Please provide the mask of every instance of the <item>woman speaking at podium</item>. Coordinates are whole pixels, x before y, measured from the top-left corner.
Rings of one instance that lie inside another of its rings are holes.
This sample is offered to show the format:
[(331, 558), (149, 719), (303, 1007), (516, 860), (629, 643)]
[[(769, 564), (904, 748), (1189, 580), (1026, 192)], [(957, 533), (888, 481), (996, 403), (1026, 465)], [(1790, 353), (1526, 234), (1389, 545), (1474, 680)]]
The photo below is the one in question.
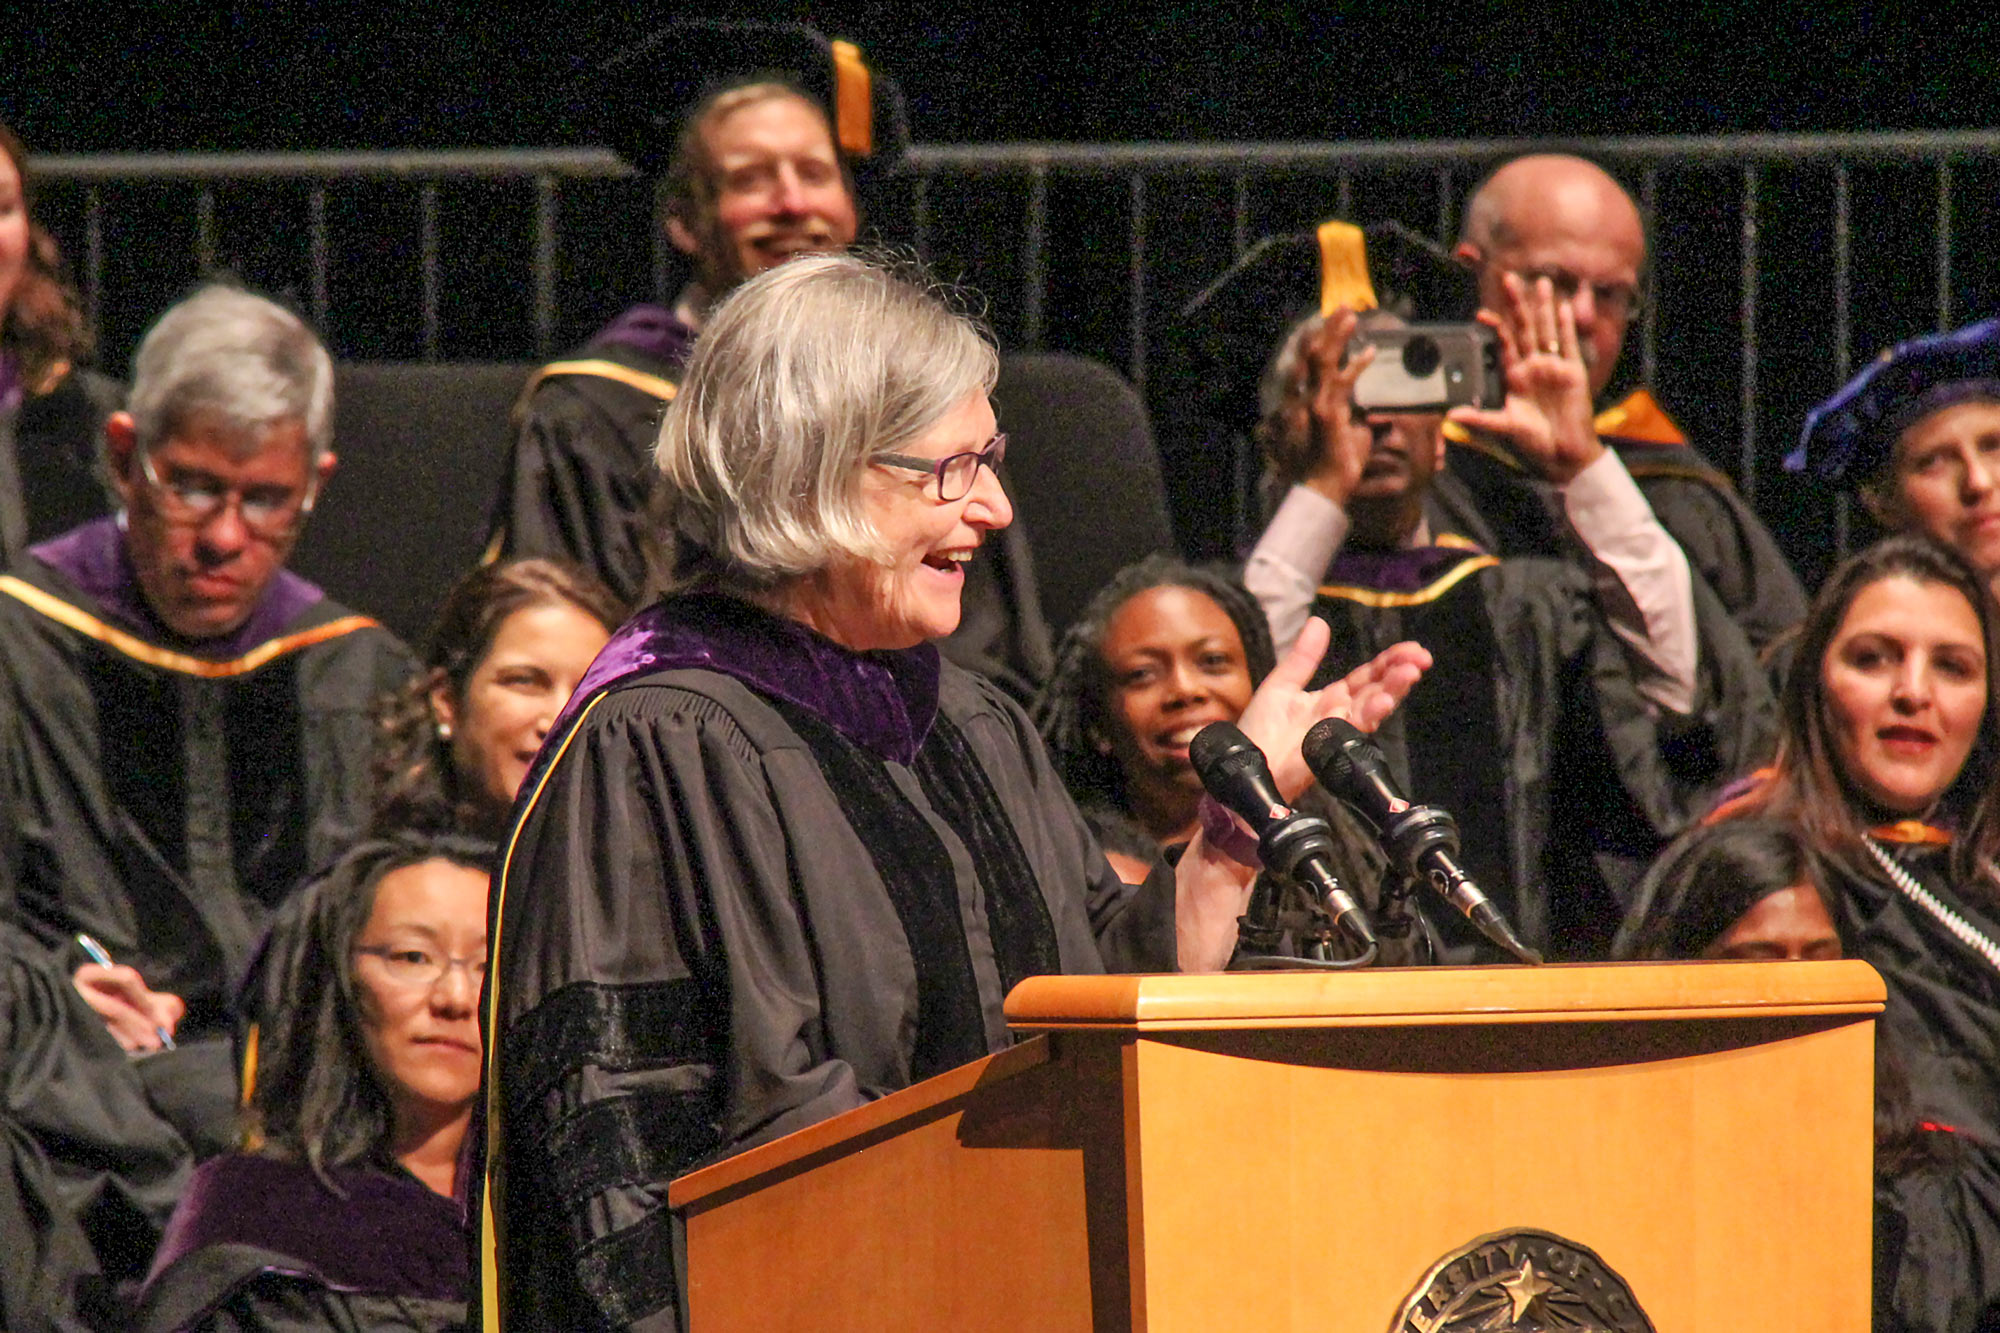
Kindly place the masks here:
[[(957, 625), (964, 565), (1013, 514), (995, 471), (1006, 449), (988, 399), (998, 366), (992, 342), (921, 275), (846, 256), (798, 258), (743, 285), (711, 317), (663, 423), (658, 449), (670, 592), (618, 632), (583, 682), (531, 774), (496, 893), (495, 968), (487, 997), (489, 1118), (481, 1258), (488, 1327), (673, 1327), (677, 1302), (667, 1181), (692, 1167), (808, 1125), (1008, 1045), (1002, 999), (1020, 979), (1040, 973), (1221, 968), (1231, 953), (1251, 871), (1203, 835), (1151, 883), (1124, 886), (1086, 830), (1025, 715), (988, 682), (942, 661), (932, 643)], [(1321, 692), (1304, 691), (1327, 639), (1311, 632), (1258, 691), (1240, 720), (1290, 791), (1308, 784), (1298, 740), (1323, 715), (1373, 726), (1412, 686), (1429, 657), (1402, 644)], [(1118, 497), (1077, 496), (1080, 530), (1092, 506)]]

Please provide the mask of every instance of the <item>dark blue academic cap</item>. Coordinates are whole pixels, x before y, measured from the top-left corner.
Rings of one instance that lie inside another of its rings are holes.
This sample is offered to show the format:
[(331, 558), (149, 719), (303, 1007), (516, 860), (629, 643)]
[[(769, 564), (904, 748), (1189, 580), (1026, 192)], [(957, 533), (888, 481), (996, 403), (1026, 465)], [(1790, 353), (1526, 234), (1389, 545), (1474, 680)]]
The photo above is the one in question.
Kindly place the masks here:
[(1959, 402), (1980, 399), (2000, 400), (2000, 317), (1950, 332), (1907, 340), (1884, 352), (1840, 390), (1808, 413), (1798, 447), (1784, 459), (1787, 471), (1806, 472), (1820, 480), (1849, 485), (1865, 483), (1890, 462), (1900, 433), (1924, 416)]
[(647, 175), (662, 175), (668, 168), (686, 118), (709, 97), (733, 87), (769, 80), (791, 85), (819, 105), (832, 128), (836, 146), (850, 164), (876, 172), (898, 163), (911, 142), (905, 105), (895, 81), (869, 67), (855, 44), (831, 39), (803, 24), (740, 20), (687, 19), (673, 22), (600, 63), (579, 91), (603, 141)]

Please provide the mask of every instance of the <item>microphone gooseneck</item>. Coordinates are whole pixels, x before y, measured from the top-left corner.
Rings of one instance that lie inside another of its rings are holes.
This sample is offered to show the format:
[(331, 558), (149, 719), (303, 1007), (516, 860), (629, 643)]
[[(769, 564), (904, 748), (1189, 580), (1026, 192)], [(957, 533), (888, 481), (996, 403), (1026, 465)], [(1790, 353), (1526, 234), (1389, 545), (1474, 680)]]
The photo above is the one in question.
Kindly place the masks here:
[(1400, 792), (1378, 745), (1344, 719), (1328, 718), (1312, 726), (1301, 745), (1307, 764), (1326, 789), (1358, 810), (1375, 828), (1384, 851), (1408, 878), (1428, 885), (1470, 921), (1492, 943), (1523, 963), (1540, 964), (1541, 956), (1521, 942), (1506, 919), (1457, 860), (1460, 846), (1457, 824), (1446, 811), (1413, 803)]

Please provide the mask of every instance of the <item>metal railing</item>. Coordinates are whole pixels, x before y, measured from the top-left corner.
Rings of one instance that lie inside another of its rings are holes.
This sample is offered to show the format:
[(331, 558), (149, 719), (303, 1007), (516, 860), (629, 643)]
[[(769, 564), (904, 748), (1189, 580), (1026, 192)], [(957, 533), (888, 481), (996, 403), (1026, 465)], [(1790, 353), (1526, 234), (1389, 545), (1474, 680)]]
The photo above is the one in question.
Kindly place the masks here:
[[(914, 150), (884, 228), (985, 293), (1005, 343), (1090, 353), (1121, 366), (1158, 406), (1181, 387), (1154, 381), (1156, 353), (1182, 303), (1261, 235), (1298, 229), (1326, 216), (1397, 220), (1447, 241), (1467, 192), (1488, 168), (1523, 151), (1574, 150), (1605, 164), (1633, 189), (1655, 242), (1650, 297), (1628, 353), (1631, 379), (1653, 383), (1715, 461), (1728, 468), (1808, 566), (1847, 541), (1845, 507), (1803, 491), (1775, 465), (1804, 410), (1882, 343), (1982, 314), (2000, 304), (2000, 253), (1965, 245), (2000, 218), (2000, 130), (1967, 132), (1345, 143), (923, 145)], [(114, 367), (149, 318), (195, 276), (221, 268), (293, 295), (345, 356), (535, 359), (576, 341), (630, 300), (671, 294), (679, 259), (649, 225), (651, 189), (610, 153), (594, 149), (498, 150), (56, 156), (36, 160), (44, 213), (70, 256)]]

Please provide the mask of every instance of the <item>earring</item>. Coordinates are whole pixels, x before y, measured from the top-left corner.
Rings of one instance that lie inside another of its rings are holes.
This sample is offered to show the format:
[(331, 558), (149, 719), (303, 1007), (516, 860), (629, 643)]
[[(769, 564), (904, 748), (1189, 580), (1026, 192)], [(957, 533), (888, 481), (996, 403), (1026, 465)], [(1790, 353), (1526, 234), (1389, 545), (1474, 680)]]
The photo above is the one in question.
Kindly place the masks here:
[(436, 725), (436, 733), (439, 740), (447, 743), (452, 737), (452, 728), (450, 722), (439, 720)]

